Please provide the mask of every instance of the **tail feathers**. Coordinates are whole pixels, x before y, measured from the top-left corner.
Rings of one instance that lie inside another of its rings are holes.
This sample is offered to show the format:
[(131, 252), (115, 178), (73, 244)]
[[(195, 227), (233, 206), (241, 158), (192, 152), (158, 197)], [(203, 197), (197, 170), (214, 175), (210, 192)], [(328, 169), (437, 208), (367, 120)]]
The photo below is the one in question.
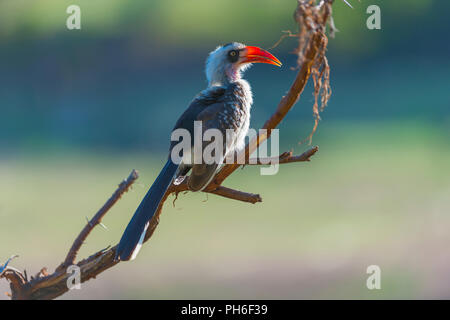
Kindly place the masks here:
[(139, 251), (144, 239), (149, 223), (157, 209), (165, 193), (169, 187), (176, 172), (177, 172), (178, 166), (169, 159), (164, 167), (140, 204), (124, 232), (116, 250), (116, 260), (133, 260)]

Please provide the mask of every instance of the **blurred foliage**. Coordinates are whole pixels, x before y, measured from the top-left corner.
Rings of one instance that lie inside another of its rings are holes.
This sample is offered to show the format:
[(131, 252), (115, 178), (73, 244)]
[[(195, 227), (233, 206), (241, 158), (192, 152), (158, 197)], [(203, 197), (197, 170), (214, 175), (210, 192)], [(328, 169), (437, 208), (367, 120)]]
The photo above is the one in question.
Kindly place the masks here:
[[(151, 149), (167, 147), (166, 140), (175, 120), (173, 116), (181, 113), (195, 94), (204, 88), (203, 63), (208, 52), (221, 43), (239, 41), (268, 48), (278, 40), (284, 30), (297, 31), (292, 17), (296, 0), (85, 0), (0, 0), (0, 148), (45, 150), (46, 146), (60, 146)], [(450, 1), (430, 0), (372, 0), (352, 1), (354, 10), (337, 0), (334, 6), (335, 24), (340, 31), (330, 42), (328, 53), (331, 66), (331, 85), (334, 93), (322, 119), (326, 121), (337, 119), (372, 121), (382, 119), (418, 119), (446, 126), (450, 123), (448, 85), (450, 42), (446, 40), (450, 31), (450, 20), (442, 18), (442, 12), (450, 11)], [(257, 127), (266, 118), (290, 84), (294, 75), (295, 57), (290, 53), (296, 46), (295, 39), (289, 38), (271, 51), (283, 61), (284, 67), (276, 70), (259, 65), (245, 74), (254, 88), (256, 108), (252, 116), (252, 126)], [(307, 90), (298, 105), (291, 113), (288, 124), (300, 141), (310, 130), (310, 102)], [(382, 30), (367, 30), (366, 25), (366, 9), (371, 4), (378, 4), (382, 11)], [(69, 31), (66, 27), (67, 7), (75, 3), (81, 6), (82, 29)], [(159, 121), (150, 123), (156, 117)]]
[[(295, 0), (193, 0), (189, 1), (173, 0), (94, 0), (33, 0), (1, 0), (0, 5), (0, 40), (22, 37), (34, 37), (43, 38), (67, 34), (65, 27), (66, 11), (67, 6), (74, 3), (80, 5), (82, 12), (82, 27), (84, 34), (99, 37), (115, 37), (134, 32), (134, 37), (151, 39), (164, 46), (198, 47), (203, 50), (212, 41), (232, 41), (236, 40), (259, 43), (269, 46), (280, 36), (282, 30), (295, 30), (292, 14), (296, 4)], [(334, 4), (334, 14), (337, 27), (342, 32), (338, 35), (339, 39), (334, 46), (345, 54), (356, 55), (369, 52), (375, 49), (392, 44), (399, 38), (406, 38), (412, 40), (418, 35), (413, 30), (420, 30), (424, 33), (436, 30), (437, 23), (448, 30), (449, 24), (439, 13), (450, 9), (449, 1), (431, 0), (400, 0), (392, 1), (374, 0), (352, 1), (355, 9), (351, 9), (339, 0)], [(382, 9), (383, 31), (369, 41), (364, 41), (370, 32), (364, 26), (367, 18), (366, 9), (370, 4), (378, 4)]]
[[(120, 264), (63, 297), (79, 299), (103, 298), (170, 299), (228, 299), (360, 298), (375, 299), (449, 298), (448, 273), (450, 267), (449, 234), (450, 214), (450, 181), (448, 136), (440, 129), (418, 123), (378, 123), (370, 125), (347, 122), (337, 125), (324, 125), (315, 137), (321, 149), (311, 162), (283, 165), (276, 176), (260, 176), (259, 168), (248, 166), (232, 175), (226, 182), (227, 186), (261, 194), (264, 202), (253, 205), (202, 193), (181, 194), (172, 206), (173, 196), (166, 202), (158, 229), (133, 263)], [(73, 151), (36, 157), (19, 157), (0, 160), (0, 261), (14, 254), (21, 254), (12, 265), (33, 275), (45, 265), (51, 271), (62, 259), (76, 236), (86, 222), (85, 216), (91, 217), (111, 194), (117, 185), (134, 167), (139, 169), (140, 177), (135, 186), (116, 204), (103, 221), (108, 229), (96, 227), (80, 251), (80, 259), (118, 241), (125, 226), (161, 167), (166, 154), (134, 153), (110, 154), (101, 152), (77, 153)], [(365, 286), (367, 277), (366, 268), (374, 263), (382, 268), (382, 290), (367, 290)], [(1, 280), (0, 292), (10, 291), (7, 282)], [(2, 294), (0, 300), (9, 298)]]

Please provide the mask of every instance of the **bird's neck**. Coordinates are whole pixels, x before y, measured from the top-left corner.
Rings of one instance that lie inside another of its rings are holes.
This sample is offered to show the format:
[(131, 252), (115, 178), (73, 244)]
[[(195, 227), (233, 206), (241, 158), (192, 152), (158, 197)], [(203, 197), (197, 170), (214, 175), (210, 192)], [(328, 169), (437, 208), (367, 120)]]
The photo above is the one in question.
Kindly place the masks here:
[(218, 70), (218, 72), (215, 72), (208, 80), (208, 87), (217, 86), (226, 86), (241, 80), (241, 71), (235, 68), (227, 68), (223, 70)]
[(209, 98), (210, 97), (216, 101), (217, 97), (224, 95), (228, 96), (227, 97), (228, 101), (233, 101), (237, 103), (240, 107), (249, 112), (253, 103), (252, 91), (250, 85), (246, 80), (241, 78), (233, 82), (226, 85), (209, 85), (207, 89), (202, 92), (202, 98)]

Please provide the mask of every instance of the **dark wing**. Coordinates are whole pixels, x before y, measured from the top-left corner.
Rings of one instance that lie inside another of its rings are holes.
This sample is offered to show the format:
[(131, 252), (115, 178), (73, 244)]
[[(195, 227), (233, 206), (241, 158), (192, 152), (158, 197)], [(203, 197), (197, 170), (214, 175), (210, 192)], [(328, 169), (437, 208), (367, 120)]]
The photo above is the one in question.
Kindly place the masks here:
[[(181, 128), (188, 130), (193, 138), (194, 132), (194, 121), (197, 121), (200, 114), (216, 104), (221, 101), (224, 95), (225, 91), (225, 87), (214, 87), (216, 88), (209, 89), (202, 92), (192, 101), (188, 107), (184, 112), (179, 118), (176, 123), (172, 131)], [(173, 141), (175, 142), (171, 142), (170, 151), (177, 142), (178, 141)]]
[[(225, 91), (225, 87), (218, 87), (206, 90), (199, 94), (191, 103), (184, 113), (180, 117), (176, 123), (173, 130), (182, 128), (187, 130), (191, 136), (191, 147), (193, 147), (194, 127), (194, 121), (203, 121), (202, 126), (204, 131), (209, 128), (214, 127), (214, 118), (219, 111), (223, 106), (222, 102)], [(192, 167), (194, 167), (190, 177), (188, 180), (188, 186), (192, 191), (196, 191), (200, 190), (209, 183), (215, 172), (219, 164), (206, 165), (208, 164), (199, 164)], [(192, 166), (188, 164), (180, 166), (177, 176), (183, 176), (188, 173)], [(171, 141), (170, 150), (179, 142), (177, 141)]]
[[(222, 135), (223, 139), (222, 144), (222, 150), (226, 152), (226, 146), (225, 141), (226, 133), (226, 129), (220, 120), (223, 115), (226, 108), (224, 102), (219, 102), (209, 106), (200, 113), (198, 115), (196, 121), (202, 121), (202, 126), (203, 132), (209, 129), (218, 129)], [(190, 190), (195, 191), (201, 190), (208, 185), (214, 176), (219, 166), (221, 165), (224, 154), (222, 154), (219, 161), (215, 161), (213, 164), (202, 163), (193, 165), (191, 174), (188, 179), (188, 186)], [(203, 141), (203, 149), (212, 141)]]
[[(221, 145), (222, 154), (214, 154), (216, 161), (212, 164), (194, 164), (192, 168), (192, 173), (188, 181), (189, 187), (193, 190), (202, 190), (212, 179), (230, 150), (234, 150), (236, 141), (247, 115), (241, 109), (240, 101), (232, 99), (224, 99), (223, 101), (215, 103), (207, 108), (198, 115), (197, 120), (202, 121), (203, 131), (210, 129), (216, 129), (220, 132), (222, 140), (215, 142), (215, 146)], [(203, 144), (203, 150), (208, 145), (212, 145), (210, 141), (205, 141)], [(209, 154), (210, 150), (204, 150)]]

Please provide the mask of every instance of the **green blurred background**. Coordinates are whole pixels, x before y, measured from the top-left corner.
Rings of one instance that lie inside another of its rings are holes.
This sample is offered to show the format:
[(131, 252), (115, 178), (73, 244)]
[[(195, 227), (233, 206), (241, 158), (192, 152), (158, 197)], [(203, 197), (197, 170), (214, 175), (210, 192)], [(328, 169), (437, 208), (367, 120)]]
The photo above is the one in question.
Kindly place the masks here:
[[(321, 147), (312, 162), (285, 165), (276, 176), (261, 176), (257, 167), (238, 170), (225, 185), (261, 194), (264, 203), (252, 205), (203, 194), (181, 195), (173, 207), (169, 198), (157, 231), (135, 262), (119, 265), (62, 297), (75, 299), (106, 298), (166, 299), (171, 298), (308, 298), (450, 298), (450, 167), (450, 77), (450, 21), (444, 16), (450, 9), (450, 2), (437, 0), (352, 0), (354, 10), (337, 1), (334, 6), (335, 23), (340, 32), (330, 42), (328, 55), (332, 70), (331, 81), (333, 94), (312, 143)], [(51, 270), (59, 264), (85, 221), (85, 216), (92, 216), (134, 167), (140, 171), (139, 183), (103, 219), (108, 229), (96, 228), (79, 254), (81, 258), (116, 242), (144, 194), (158, 173), (165, 157), (171, 128), (194, 95), (205, 87), (203, 67), (207, 53), (223, 42), (237, 41), (269, 48), (279, 39), (282, 30), (296, 30), (292, 16), (295, 0), (188, 0), (75, 0), (0, 0), (0, 261), (19, 253), (12, 265), (33, 275), (45, 265)], [(282, 70), (259, 64), (246, 73), (254, 92), (255, 99), (251, 127), (258, 128), (271, 113), (295, 76), (294, 38), (289, 38), (271, 52), (285, 62)], [(307, 146), (297, 144), (312, 130), (312, 93), (310, 84), (299, 102), (280, 126), (281, 149), (302, 152)], [(382, 30), (366, 29), (366, 8), (373, 3), (381, 6)], [(66, 29), (67, 5), (78, 4), (81, 8), (82, 30)], [(366, 289), (366, 268), (373, 264), (381, 266), (381, 290)], [(0, 292), (10, 291), (5, 280), (1, 280)]]

